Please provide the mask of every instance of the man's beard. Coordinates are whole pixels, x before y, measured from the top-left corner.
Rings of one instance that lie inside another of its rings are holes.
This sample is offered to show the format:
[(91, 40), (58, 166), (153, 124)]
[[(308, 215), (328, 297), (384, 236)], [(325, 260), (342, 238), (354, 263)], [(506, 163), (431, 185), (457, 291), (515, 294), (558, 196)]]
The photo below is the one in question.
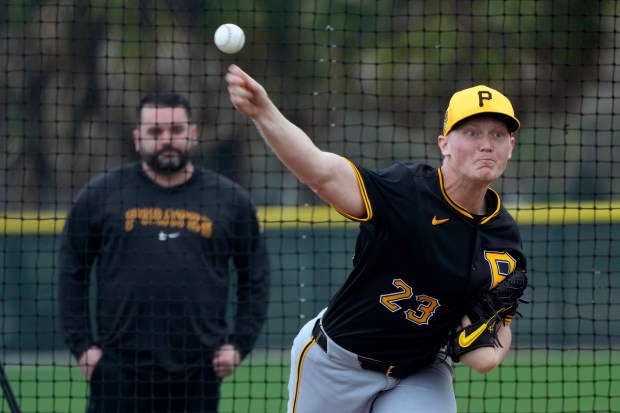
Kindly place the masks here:
[[(190, 162), (191, 158), (190, 154), (187, 152), (182, 152), (175, 148), (170, 147), (166, 147), (153, 154), (141, 154), (142, 158), (151, 169), (156, 172), (166, 174), (172, 174), (180, 171)], [(166, 151), (167, 153), (173, 152), (172, 156), (165, 156)]]

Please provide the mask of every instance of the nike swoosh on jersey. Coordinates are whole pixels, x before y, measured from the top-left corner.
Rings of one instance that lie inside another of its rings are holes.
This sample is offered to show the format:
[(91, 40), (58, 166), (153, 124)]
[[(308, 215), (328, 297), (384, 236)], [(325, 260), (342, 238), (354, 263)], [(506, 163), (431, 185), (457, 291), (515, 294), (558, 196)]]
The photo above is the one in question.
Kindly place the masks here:
[(449, 218), (441, 219), (437, 219), (437, 218), (435, 215), (432, 220), (432, 225), (434, 226), (442, 224), (449, 221), (450, 220)]
[(468, 335), (466, 331), (462, 331), (459, 336), (458, 341), (459, 345), (463, 348), (469, 347), (483, 332), (487, 327), (487, 323), (484, 323), (479, 327)]

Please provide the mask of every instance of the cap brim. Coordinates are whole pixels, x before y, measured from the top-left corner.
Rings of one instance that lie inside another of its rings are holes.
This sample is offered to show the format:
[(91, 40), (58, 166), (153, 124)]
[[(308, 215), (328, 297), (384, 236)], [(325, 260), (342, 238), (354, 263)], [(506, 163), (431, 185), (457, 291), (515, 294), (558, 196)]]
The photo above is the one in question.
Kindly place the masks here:
[(459, 127), (461, 123), (473, 117), (486, 115), (496, 117), (501, 120), (505, 122), (508, 129), (511, 134), (516, 133), (520, 128), (520, 122), (516, 118), (501, 112), (480, 112), (465, 117), (457, 122), (453, 125), (449, 129), (448, 133), (453, 130)]
[(510, 116), (503, 113), (497, 113), (497, 115), (500, 115), (507, 125), (509, 132), (512, 134), (516, 132), (520, 129), (520, 122), (515, 118)]

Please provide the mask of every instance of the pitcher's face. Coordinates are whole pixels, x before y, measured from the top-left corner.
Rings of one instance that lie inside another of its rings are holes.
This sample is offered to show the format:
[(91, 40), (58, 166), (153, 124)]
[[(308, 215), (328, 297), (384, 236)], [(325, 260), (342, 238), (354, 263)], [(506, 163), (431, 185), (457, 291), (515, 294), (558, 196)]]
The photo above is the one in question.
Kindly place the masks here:
[(477, 181), (489, 184), (501, 176), (505, 170), (515, 144), (515, 138), (510, 133), (505, 123), (494, 116), (481, 115), (464, 120), (446, 136), (439, 136), (438, 143), (445, 158), (444, 162), (468, 180)]

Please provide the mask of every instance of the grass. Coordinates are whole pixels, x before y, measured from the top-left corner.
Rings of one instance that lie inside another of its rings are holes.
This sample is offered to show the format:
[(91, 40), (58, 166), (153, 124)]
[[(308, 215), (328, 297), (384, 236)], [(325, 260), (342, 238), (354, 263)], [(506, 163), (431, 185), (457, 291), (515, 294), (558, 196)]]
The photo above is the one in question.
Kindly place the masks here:
[(512, 352), (501, 367), (486, 375), (481, 376), (467, 368), (461, 367), (456, 368), (455, 390), (460, 412), (517, 412), (522, 413), (620, 412), (620, 352), (606, 350), (552, 351), (538, 350)]
[[(484, 376), (478, 374), (465, 367), (457, 365), (455, 369), (455, 391), (460, 412), (474, 413), (483, 412), (521, 413), (620, 412), (620, 352), (607, 350), (595, 351), (586, 350), (574, 351), (521, 351), (511, 353), (502, 367)], [(7, 365), (6, 371), (23, 412), (55, 413), (60, 412), (85, 412), (87, 387), (80, 373), (74, 368), (64, 365), (23, 365)], [(220, 407), (220, 413), (273, 413), (286, 411), (288, 364), (286, 356), (252, 355), (238, 370), (235, 375), (224, 382)], [(3, 412), (9, 412), (9, 406), (0, 404)]]

